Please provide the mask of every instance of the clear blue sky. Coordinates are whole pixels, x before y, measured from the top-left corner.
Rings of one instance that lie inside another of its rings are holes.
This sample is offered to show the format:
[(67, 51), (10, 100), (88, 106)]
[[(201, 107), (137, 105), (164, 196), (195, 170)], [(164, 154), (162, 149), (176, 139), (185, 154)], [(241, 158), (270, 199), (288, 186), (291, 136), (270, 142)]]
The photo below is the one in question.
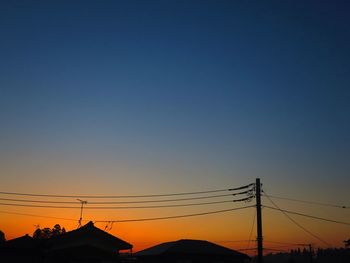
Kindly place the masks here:
[[(31, 192), (45, 191), (48, 178), (63, 166), (60, 181), (74, 180), (73, 171), (84, 172), (89, 169), (91, 180), (105, 181), (96, 191), (114, 192), (107, 182), (143, 183), (139, 188), (122, 189), (126, 192), (150, 192), (171, 190), (174, 185), (180, 190), (219, 187), (249, 182), (260, 176), (274, 193), (289, 188), (291, 196), (294, 192), (307, 193), (310, 186), (316, 184), (316, 194), (324, 193), (324, 189), (331, 188), (327, 196), (337, 199), (335, 192), (344, 197), (348, 194), (350, 143), (349, 101), (350, 67), (349, 1), (77, 1), (1, 1), (0, 6), (0, 118), (1, 124), (0, 135), (1, 179), (4, 190), (27, 189), (14, 182), (37, 182), (30, 187)], [(66, 191), (90, 192), (83, 187)], [(120, 165), (124, 165), (123, 171), (111, 172)], [(79, 166), (71, 170), (67, 163)], [(307, 185), (299, 188), (301, 181)]]

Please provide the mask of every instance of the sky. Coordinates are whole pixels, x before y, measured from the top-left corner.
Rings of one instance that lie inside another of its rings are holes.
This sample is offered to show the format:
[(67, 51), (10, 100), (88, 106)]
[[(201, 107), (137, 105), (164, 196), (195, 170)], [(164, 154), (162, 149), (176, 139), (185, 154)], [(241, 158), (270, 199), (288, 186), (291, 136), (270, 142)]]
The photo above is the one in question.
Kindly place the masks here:
[[(248, 184), (260, 177), (266, 194), (349, 206), (350, 106), (350, 52), (349, 1), (166, 1), (8, 1), (0, 2), (0, 175), (2, 192), (49, 194), (71, 194), (134, 195), (200, 191), (229, 188)], [(248, 239), (253, 220), (254, 209), (186, 219), (122, 224), (114, 225), (110, 232), (129, 241), (138, 249), (157, 243), (186, 237), (216, 241)], [(10, 238), (34, 232), (35, 225), (52, 226), (58, 220), (17, 215), (8, 213), (31, 213), (48, 216), (79, 218), (79, 210), (30, 208), (0, 205), (0, 229)], [(294, 225), (281, 212), (263, 209), (264, 236), (266, 240), (323, 244)], [(87, 211), (83, 217), (87, 220), (165, 216), (237, 207), (235, 204), (189, 208), (124, 211)], [(335, 247), (350, 236), (349, 227), (292, 216)], [(350, 222), (349, 210), (275, 200), (282, 208)], [(76, 222), (60, 222), (68, 229), (75, 229)], [(225, 245), (244, 248), (248, 245), (239, 242)], [(271, 205), (266, 198), (262, 204)]]

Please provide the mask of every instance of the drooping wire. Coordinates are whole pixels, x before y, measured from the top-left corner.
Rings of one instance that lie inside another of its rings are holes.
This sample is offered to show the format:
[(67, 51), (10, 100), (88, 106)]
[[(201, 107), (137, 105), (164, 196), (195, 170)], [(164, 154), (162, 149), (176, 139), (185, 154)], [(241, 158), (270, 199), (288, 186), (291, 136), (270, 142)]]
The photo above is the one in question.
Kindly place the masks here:
[[(231, 194), (226, 194), (214, 195), (195, 197), (182, 198), (168, 199), (148, 200), (130, 201), (109, 201), (99, 202), (89, 201), (89, 204), (128, 204), (149, 203), (153, 203), (172, 202), (183, 201), (198, 200), (216, 198), (224, 197), (241, 195), (250, 193), (250, 189), (249, 191), (245, 191)], [(0, 198), (0, 200), (7, 201), (31, 203), (37, 203), (58, 204), (75, 204), (78, 202), (74, 201), (56, 201), (40, 200), (18, 199)]]
[(345, 209), (350, 209), (350, 206), (338, 205), (334, 204), (326, 203), (311, 201), (296, 199), (284, 197), (272, 195), (263, 194), (262, 196), (270, 197), (271, 198), (285, 200), (297, 202), (309, 204), (311, 204), (323, 206), (333, 207)]
[(252, 247), (254, 248), (242, 248), (236, 249), (234, 250), (241, 251), (253, 251), (254, 255), (255, 258), (257, 255), (256, 250), (257, 252), (257, 247)]
[(253, 231), (255, 224), (256, 214), (254, 210), (254, 212), (252, 224), (250, 231), (250, 232), (247, 245), (248, 249), (250, 246), (251, 239), (252, 237)]
[[(304, 231), (318, 240), (325, 244), (329, 247), (331, 247), (331, 244), (327, 242), (307, 229), (304, 227), (291, 217), (283, 210), (276, 204), (273, 202), (269, 196), (265, 195), (271, 203), (275, 206), (276, 210), (280, 211), (281, 212), (292, 222)], [(265, 192), (264, 190), (263, 192)], [(266, 207), (265, 205), (264, 207)]]
[(348, 225), (350, 226), (350, 222), (346, 222), (334, 220), (320, 217), (310, 215), (297, 212), (281, 209), (276, 208), (268, 206), (264, 206), (264, 207), (269, 209), (278, 210), (285, 213), (297, 215), (314, 219), (330, 222), (339, 224)]
[(255, 183), (251, 183), (249, 184), (244, 186), (233, 188), (228, 189), (229, 191), (233, 191), (245, 189), (255, 185)]
[(268, 240), (264, 240), (265, 243), (278, 244), (293, 246), (301, 246), (301, 244), (295, 243), (284, 242), (272, 241)]
[[(213, 242), (222, 243), (238, 243), (250, 241), (248, 240), (213, 240)], [(250, 240), (253, 241), (255, 240)]]
[[(117, 207), (97, 206), (83, 207), (87, 209), (134, 209), (168, 207), (174, 207), (202, 205), (216, 204), (232, 202), (249, 202), (252, 198), (252, 189), (248, 189), (247, 191), (235, 192), (228, 194), (181, 198), (173, 199), (131, 201), (107, 202), (93, 202), (89, 201), (89, 204), (107, 204), (118, 203), (122, 204), (133, 203), (145, 203), (168, 202), (213, 198), (227, 196), (234, 196), (246, 194), (249, 197), (238, 199), (213, 202), (193, 203), (166, 205), (144, 206), (129, 206)], [(0, 203), (0, 205), (26, 207), (49, 208), (54, 208), (61, 209), (65, 208), (78, 209), (82, 209), (82, 207), (76, 206), (64, 206), (60, 205), (52, 206), (27, 204), (30, 203), (35, 203), (68, 204), (72, 203), (76, 204), (76, 202), (62, 201), (40, 200), (17, 199), (13, 198), (0, 198), (0, 200), (15, 202), (24, 202), (22, 203)], [(250, 207), (240, 207), (242, 208), (237, 208), (204, 212), (193, 214), (180, 215), (151, 218), (142, 218), (113, 221), (109, 220), (99, 220), (96, 222), (110, 222), (112, 228), (114, 222), (136, 222), (141, 221), (162, 220), (176, 218), (180, 218), (198, 216), (220, 213), (242, 209)], [(105, 196), (97, 196), (91, 195), (82, 197), (95, 198), (107, 198), (152, 197), (166, 196), (185, 195), (189, 195), (209, 193), (224, 191), (224, 189), (217, 190), (196, 192), (151, 195)], [(38, 197), (60, 197), (64, 198), (73, 197), (81, 197), (83, 196), (53, 195), (31, 194), (24, 193), (0, 192), (0, 194), (7, 194)], [(22, 213), (0, 211), (3, 213), (14, 214), (28, 216), (76, 221), (75, 219), (45, 216)], [(225, 191), (234, 191), (247, 188), (254, 184), (250, 184), (242, 187), (227, 189)], [(79, 226), (83, 220), (81, 216), (79, 222)]]
[(275, 249), (277, 248), (272, 248), (264, 247), (264, 250), (278, 252), (288, 252), (288, 250), (278, 249), (279, 248)]
[[(246, 207), (241, 207), (229, 209), (212, 211), (199, 213), (191, 214), (179, 215), (163, 217), (147, 218), (128, 219), (122, 220), (96, 220), (93, 222), (98, 223), (106, 223), (111, 224), (115, 223), (132, 222), (150, 221), (161, 220), (171, 219), (182, 218), (200, 216), (213, 214), (229, 212), (230, 211), (240, 210), (250, 208), (255, 206), (244, 206)], [(49, 216), (34, 214), (24, 213), (20, 213), (0, 210), (0, 213), (7, 214), (12, 214), (17, 215), (34, 217), (43, 218), (54, 219), (72, 221), (77, 221), (76, 219), (70, 218), (66, 218)], [(81, 220), (84, 222), (90, 221), (88, 220)]]
[(170, 219), (183, 218), (199, 216), (208, 215), (212, 214), (223, 213), (232, 211), (245, 209), (253, 207), (256, 207), (252, 205), (253, 206), (247, 206), (235, 208), (220, 210), (206, 212), (190, 214), (179, 215), (162, 217), (144, 218), (132, 219), (112, 220), (97, 220), (93, 222), (98, 223), (114, 222), (116, 223), (135, 222), (149, 221), (162, 220), (166, 220)]
[[(140, 206), (84, 206), (84, 209), (95, 210), (101, 210), (106, 209), (104, 210), (120, 209), (118, 210), (127, 209), (146, 209), (161, 208), (182, 207), (197, 206), (208, 205), (219, 204), (237, 202), (247, 202), (251, 200), (251, 196), (246, 198), (238, 199), (234, 200), (218, 201), (212, 202), (190, 203), (180, 204), (166, 205), (162, 205)], [(9, 206), (23, 207), (40, 208), (62, 209), (81, 209), (81, 206), (56, 206), (42, 205), (22, 204), (4, 203), (0, 203), (0, 205)]]
[(242, 189), (249, 188), (249, 187), (254, 184), (249, 184), (244, 186), (233, 188), (220, 189), (204, 191), (190, 192), (171, 193), (165, 194), (159, 194), (137, 195), (63, 195), (43, 194), (26, 193), (12, 192), (7, 192), (1, 191), (0, 194), (7, 195), (25, 196), (38, 197), (42, 197), (63, 198), (138, 198), (159, 197), (173, 196), (190, 195), (205, 194), (209, 193), (213, 193), (229, 191), (234, 191)]
[[(16, 212), (4, 211), (0, 210), (0, 213), (7, 214), (19, 215), (24, 216), (35, 217), (42, 218), (53, 219), (62, 220), (73, 221), (77, 221), (76, 219), (70, 218), (55, 217), (51, 216), (40, 215), (36, 214), (20, 213)], [(82, 221), (86, 221), (88, 220), (84, 220)]]
[[(289, 250), (284, 250), (272, 248), (265, 248), (264, 246), (264, 250), (270, 251), (281, 252), (286, 252)], [(257, 250), (257, 248), (242, 248), (240, 249), (235, 249), (238, 251), (246, 251), (253, 250)]]

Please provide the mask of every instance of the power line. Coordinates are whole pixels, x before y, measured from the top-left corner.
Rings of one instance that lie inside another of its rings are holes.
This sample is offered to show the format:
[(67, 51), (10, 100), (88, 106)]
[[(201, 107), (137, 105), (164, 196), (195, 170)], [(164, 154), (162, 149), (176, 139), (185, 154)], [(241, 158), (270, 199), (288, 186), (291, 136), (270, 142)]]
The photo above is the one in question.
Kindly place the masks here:
[[(99, 220), (93, 221), (96, 223), (111, 223), (136, 222), (147, 221), (164, 220), (169, 219), (182, 218), (200, 216), (213, 214), (229, 212), (230, 211), (240, 210), (250, 208), (255, 206), (246, 206), (244, 207), (235, 208), (229, 209), (212, 211), (199, 213), (191, 214), (179, 215), (163, 217), (145, 218), (130, 219), (120, 220)], [(48, 216), (40, 215), (36, 214), (20, 213), (0, 210), (0, 213), (17, 215), (35, 217), (53, 219), (65, 220), (70, 221), (78, 221), (75, 219), (71, 218), (67, 218)], [(82, 220), (82, 221), (86, 222), (90, 220)]]
[[(145, 218), (130, 219), (118, 220), (97, 220), (93, 222), (98, 223), (110, 223), (115, 222), (113, 223), (134, 222), (149, 221), (162, 220), (180, 218), (192, 217), (199, 216), (208, 215), (212, 214), (223, 213), (231, 211), (240, 210), (250, 208), (255, 206), (246, 206), (244, 207), (235, 208), (229, 209), (212, 211), (199, 213), (191, 214), (179, 215), (163, 217)], [(75, 219), (71, 218), (67, 218), (48, 216), (33, 214), (4, 211), (0, 210), (0, 213), (17, 215), (35, 217), (44, 218), (55, 219), (71, 221), (78, 221)], [(234, 242), (232, 241), (224, 241), (227, 242)], [(87, 220), (81, 220), (84, 221), (89, 221)], [(237, 242), (239, 241), (234, 241)]]
[(40, 208), (47, 208), (64, 209), (80, 209), (80, 206), (49, 206), (41, 205), (19, 204), (2, 203), (0, 203), (0, 205), (7, 206), (23, 207)]
[(350, 209), (350, 206), (338, 205), (334, 204), (326, 203), (311, 201), (296, 199), (284, 197), (271, 195), (264, 194), (263, 196), (270, 197), (276, 199), (286, 200), (291, 201), (303, 203), (312, 204), (323, 206), (333, 207), (345, 209)]
[(227, 189), (230, 191), (240, 190), (248, 188), (255, 185), (255, 183), (251, 183), (249, 184), (244, 186), (233, 188)]
[[(279, 248), (288, 248), (298, 246), (297, 244), (293, 245), (281, 245), (270, 247), (268, 247), (274, 249)], [(300, 244), (299, 246), (301, 246)]]
[(241, 251), (251, 250), (255, 250), (258, 248), (243, 248), (241, 249), (236, 249), (234, 250)]
[[(121, 210), (122, 209), (144, 209), (161, 208), (182, 207), (197, 206), (204, 205), (221, 204), (226, 203), (239, 202), (250, 201), (251, 197), (241, 199), (233, 200), (220, 201), (212, 202), (191, 203), (183, 204), (163, 205), (141, 206), (86, 206), (83, 208), (87, 209), (104, 210), (102, 209), (108, 210), (117, 209)], [(1, 203), (0, 204), (0, 205), (9, 206), (25, 207), (38, 208), (42, 208), (63, 209), (79, 209), (82, 207), (78, 206), (57, 206), (41, 205), (23, 204)]]
[[(219, 195), (214, 195), (195, 197), (182, 198), (168, 199), (149, 200), (133, 201), (121, 201), (101, 202), (88, 202), (91, 204), (128, 204), (147, 203), (154, 203), (173, 202), (181, 201), (200, 200), (207, 199), (224, 197), (233, 196), (232, 194), (221, 194)], [(245, 192), (235, 194), (238, 195), (245, 194)]]
[[(328, 246), (331, 247), (331, 245), (327, 242), (322, 239), (304, 227), (287, 214), (285, 211), (278, 207), (277, 203), (276, 205), (266, 194), (266, 196), (272, 204), (276, 207), (275, 210), (277, 210), (281, 212), (291, 221), (300, 228), (312, 236)], [(270, 208), (272, 207), (267, 207)]]
[[(183, 201), (196, 200), (207, 199), (223, 197), (234, 196), (246, 194), (250, 194), (250, 191), (243, 191), (245, 192), (240, 192), (232, 194), (226, 194), (214, 195), (195, 197), (184, 198), (166, 199), (152, 200), (130, 201), (109, 201), (99, 202), (89, 201), (89, 204), (127, 204), (148, 203), (153, 203), (170, 202)], [(58, 204), (77, 204), (77, 202), (75, 201), (54, 201), (42, 200), (22, 199), (18, 199), (0, 198), (0, 200), (7, 201), (20, 202), (33, 203), (37, 203)]]
[(220, 189), (204, 191), (190, 192), (171, 193), (165, 194), (159, 194), (137, 195), (65, 195), (39, 194), (29, 193), (9, 192), (5, 192), (1, 191), (0, 194), (7, 195), (25, 196), (40, 197), (64, 198), (138, 198), (159, 197), (173, 196), (190, 195), (205, 194), (209, 193), (213, 193), (229, 191), (234, 191), (243, 189), (248, 188), (254, 184), (249, 184), (244, 186), (233, 188)]
[[(0, 213), (7, 214), (19, 215), (24, 216), (37, 217), (41, 218), (56, 219), (61, 220), (74, 221), (78, 221), (75, 219), (70, 218), (66, 218), (58, 217), (48, 216), (33, 214), (21, 213), (5, 211), (0, 211)], [(88, 220), (84, 220), (82, 221), (86, 221)]]
[(314, 216), (297, 212), (281, 209), (268, 206), (264, 206), (264, 207), (275, 210), (280, 210), (278, 211), (284, 212), (289, 214), (293, 214), (306, 217), (320, 220), (334, 223), (346, 225), (350, 225), (350, 223), (348, 222), (344, 222), (330, 219)]
[(246, 206), (244, 207), (234, 208), (230, 209), (220, 210), (206, 212), (191, 214), (179, 215), (162, 217), (146, 218), (131, 219), (119, 220), (96, 220), (95, 223), (102, 223), (113, 222), (117, 223), (132, 222), (151, 221), (160, 220), (174, 219), (178, 218), (182, 218), (198, 216), (208, 215), (212, 214), (223, 213), (231, 211), (246, 209), (249, 208), (254, 207), (256, 206)]
[(264, 242), (268, 243), (277, 244), (288, 245), (295, 246), (299, 246), (300, 244), (293, 243), (283, 242), (274, 241), (264, 240)]
[(256, 213), (254, 212), (253, 220), (251, 230), (250, 228), (250, 232), (247, 245), (248, 249), (250, 246), (250, 242), (252, 241), (251, 238), (253, 231), (255, 225)]
[(281, 252), (288, 252), (288, 250), (279, 249), (277, 248), (278, 249), (274, 248), (266, 248), (265, 246), (264, 250), (270, 251)]
[[(204, 205), (221, 204), (226, 203), (230, 203), (234, 202), (231, 200), (227, 200), (229, 201), (223, 201), (209, 202), (195, 203), (183, 204), (165, 205), (144, 206), (128, 207), (125, 208), (129, 209), (136, 209), (159, 208), (163, 208), (180, 207), (197, 206)], [(118, 209), (115, 207), (111, 209)], [(120, 207), (122, 209), (126, 207)]]
[(249, 191), (243, 191), (245, 192), (241, 192), (233, 194), (226, 194), (214, 195), (195, 197), (182, 198), (168, 199), (149, 200), (133, 201), (120, 201), (100, 202), (88, 202), (91, 204), (128, 204), (147, 203), (155, 203), (170, 202), (185, 201), (196, 200), (200, 200), (207, 199), (224, 197), (241, 195), (249, 193)]
[[(272, 248), (265, 248), (264, 246), (264, 250), (272, 251), (281, 252), (287, 252), (287, 250), (284, 250)], [(244, 248), (240, 249), (235, 249), (238, 251), (244, 251), (255, 250), (258, 248)]]
[(40, 200), (36, 200), (20, 199), (2, 198), (0, 198), (1, 201), (21, 202), (30, 203), (40, 203), (57, 204), (77, 204), (77, 202), (75, 201), (54, 201)]
[[(249, 241), (249, 240), (213, 240), (213, 242), (222, 243), (236, 243), (245, 242)], [(255, 240), (251, 240), (250, 241), (254, 241)]]

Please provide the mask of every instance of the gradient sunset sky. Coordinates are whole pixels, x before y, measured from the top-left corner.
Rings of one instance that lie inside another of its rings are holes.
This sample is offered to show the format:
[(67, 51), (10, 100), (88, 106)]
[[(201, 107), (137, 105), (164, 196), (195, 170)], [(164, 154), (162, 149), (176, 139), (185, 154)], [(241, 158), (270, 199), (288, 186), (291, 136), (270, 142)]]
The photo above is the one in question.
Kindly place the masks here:
[[(350, 166), (350, 32), (349, 1), (68, 1), (0, 1), (0, 191), (45, 194), (81, 194), (130, 195), (196, 191), (235, 187), (254, 182), (259, 176), (267, 193), (273, 195), (349, 206)], [(135, 245), (136, 250), (156, 243), (183, 238), (193, 238), (219, 242), (247, 240), (254, 217), (254, 208), (229, 213), (175, 220), (114, 224), (111, 233)], [(79, 219), (79, 209), (38, 209), (0, 205), (0, 227), (7, 239), (34, 232), (36, 223), (43, 227), (59, 223), (69, 230), (76, 228), (77, 222), (9, 214), (25, 213)], [(264, 236), (266, 240), (324, 245), (292, 223), (280, 212), (264, 209)], [(105, 220), (176, 215), (239, 207), (232, 203), (191, 208), (85, 211), (84, 220)], [(298, 222), (334, 246), (342, 246), (342, 241), (350, 237), (350, 227), (293, 216)], [(341, 221), (350, 222), (350, 210), (275, 200), (282, 208)], [(230, 247), (247, 248), (247, 242), (221, 243)], [(263, 199), (264, 204), (271, 205), (267, 199)], [(103, 229), (106, 225), (96, 224)]]

